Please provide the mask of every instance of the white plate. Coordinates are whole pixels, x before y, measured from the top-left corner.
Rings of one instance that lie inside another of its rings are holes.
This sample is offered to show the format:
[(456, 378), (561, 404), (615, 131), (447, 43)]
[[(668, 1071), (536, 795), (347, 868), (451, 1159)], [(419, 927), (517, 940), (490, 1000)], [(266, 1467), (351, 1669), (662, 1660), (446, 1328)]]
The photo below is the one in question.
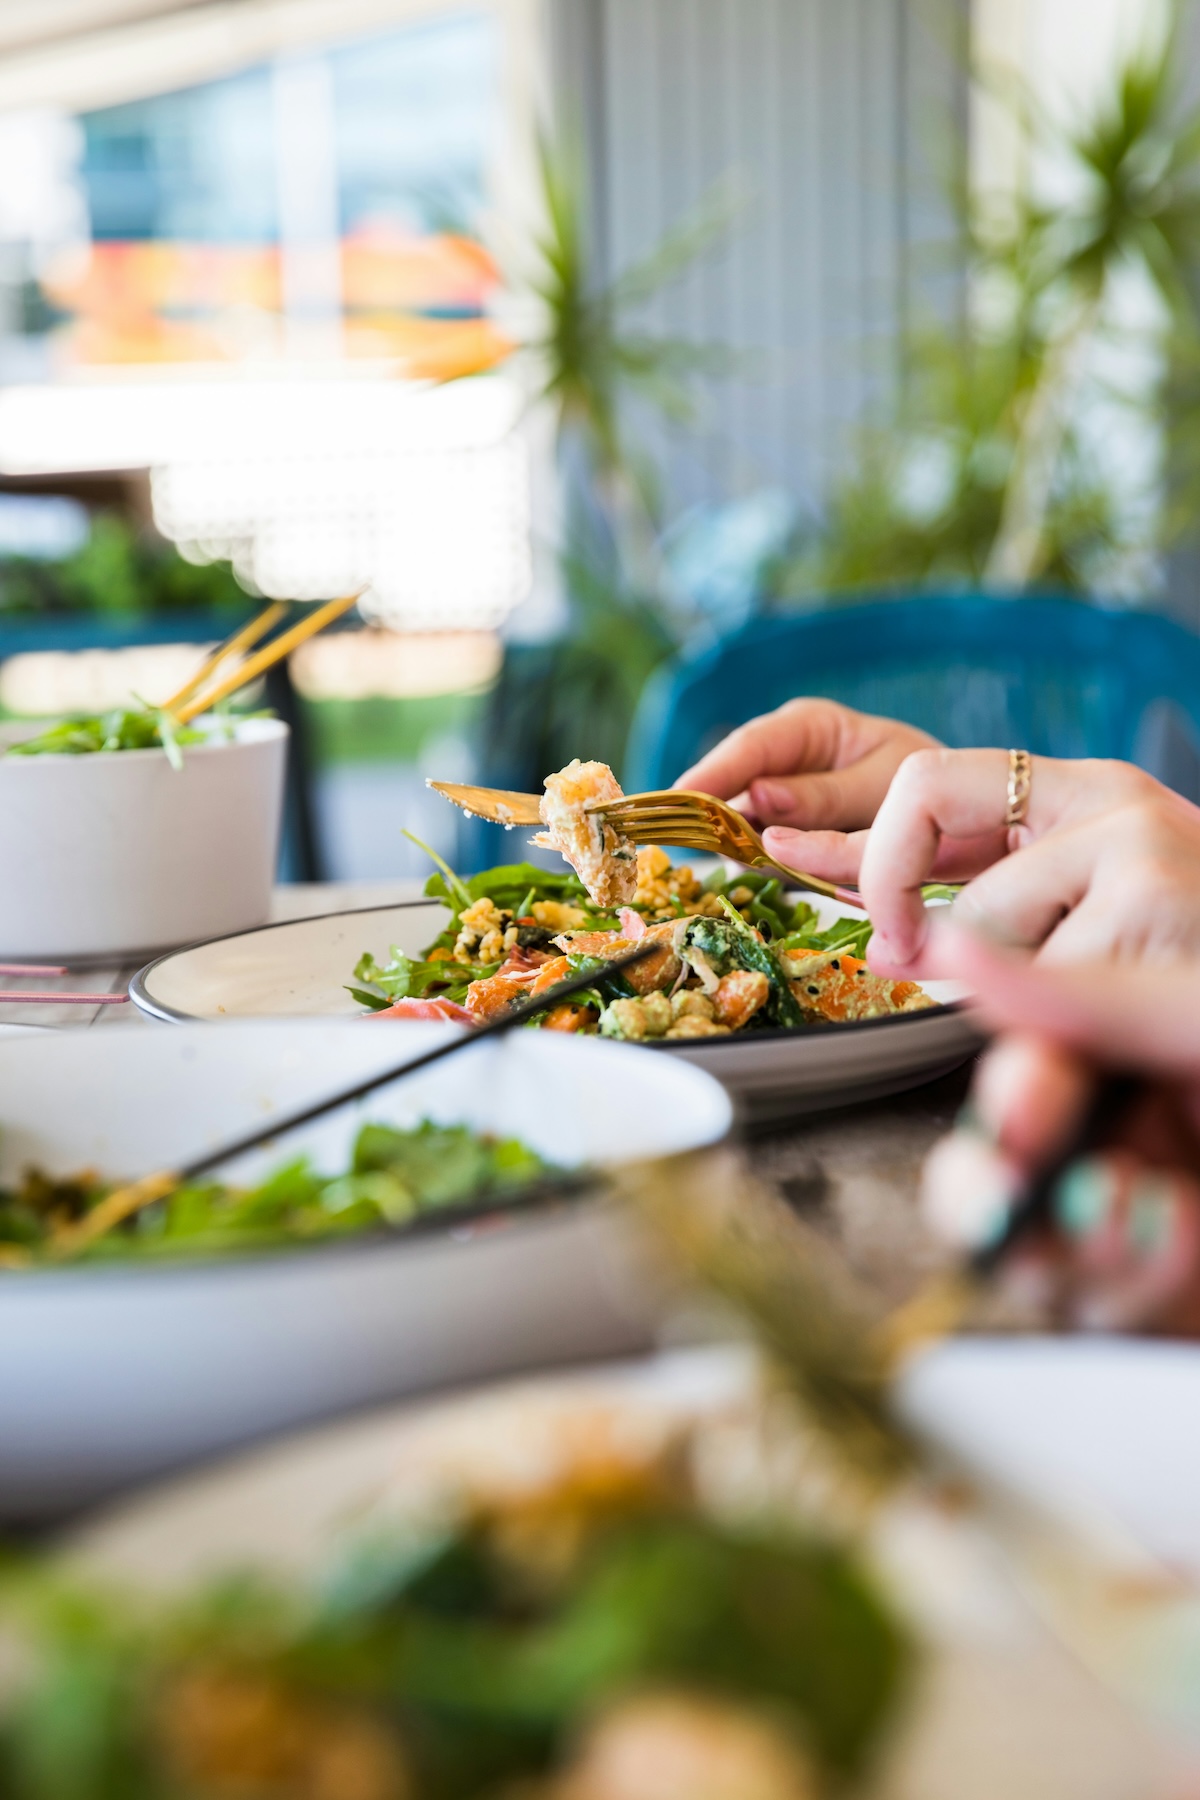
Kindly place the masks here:
[(1185, 1568), (1200, 1581), (1200, 1444), (1191, 1424), (1200, 1413), (1200, 1344), (1094, 1337), (963, 1339), (921, 1355), (905, 1372), (900, 1385), (900, 1408), (911, 1422), (981, 1475), (1067, 1522), (1115, 1527), (1167, 1565)]
[[(368, 1239), (218, 1262), (66, 1268), (0, 1275), (0, 1517), (11, 1520), (52, 1514), (175, 1464), (334, 1411), (484, 1374), (642, 1348), (651, 1340), (657, 1309), (648, 1282), (630, 1265), (626, 1229), (600, 1202), (578, 1199), (558, 1207), (495, 1215), (476, 1229)], [(0, 1042), (0, 1182), (34, 1162), (60, 1174), (91, 1165), (117, 1177), (173, 1165), (443, 1040), (453, 1028), (415, 1023), (405, 1035), (353, 1022), (185, 1026), (176, 1032), (64, 1032)], [(344, 1166), (349, 1144), (363, 1116), (409, 1125), (429, 1116), (517, 1136), (564, 1167), (671, 1153), (718, 1142), (730, 1129), (731, 1107), (720, 1085), (671, 1058), (652, 1062), (628, 1047), (524, 1033), (482, 1043), (295, 1135), (253, 1159), (261, 1169), (304, 1147), (325, 1170)]]
[[(245, 1559), (299, 1571), (342, 1528), (359, 1529), (369, 1508), (385, 1511), (425, 1501), (412, 1479), (413, 1461), (433, 1453), (460, 1469), (467, 1455), (496, 1470), (512, 1468), (521, 1436), (539, 1446), (549, 1425), (596, 1407), (625, 1406), (644, 1419), (703, 1417), (726, 1409), (756, 1391), (755, 1362), (746, 1350), (720, 1346), (659, 1355), (630, 1365), (569, 1372), (417, 1406), (410, 1404), (321, 1428), (201, 1473), (122, 1506), (83, 1539), (114, 1559), (111, 1571), (182, 1581)], [(898, 1410), (953, 1459), (1055, 1518), (1117, 1525), (1144, 1550), (1200, 1577), (1200, 1452), (1187, 1423), (1200, 1412), (1200, 1346), (1113, 1339), (956, 1339), (914, 1362), (901, 1381)]]
[[(269, 926), (173, 952), (146, 966), (131, 983), (130, 996), (145, 1013), (162, 1020), (298, 1016), (347, 1017), (362, 1013), (345, 988), (364, 950), (385, 961), (392, 946), (416, 956), (443, 929), (447, 911), (438, 901), (421, 901)], [(929, 983), (926, 990), (942, 1004), (930, 1011), (880, 1020), (671, 1046), (669, 1053), (717, 1076), (756, 1118), (782, 1117), (892, 1093), (943, 1074), (973, 1053), (982, 1039), (970, 1012), (959, 1005), (965, 991), (953, 983)], [(836, 904), (818, 901), (824, 924), (839, 915)]]
[[(586, 1433), (593, 1413), (604, 1430), (618, 1409), (633, 1440), (654, 1445), (684, 1421), (720, 1421), (756, 1390), (754, 1364), (742, 1351), (686, 1351), (598, 1371), (574, 1372), (333, 1424), (136, 1497), (72, 1536), (67, 1558), (88, 1576), (168, 1595), (234, 1569), (303, 1582), (350, 1545), (415, 1515), (427, 1517), (449, 1487), (543, 1479)], [(872, 1555), (907, 1603), (924, 1640), (924, 1664), (912, 1715), (902, 1722), (892, 1760), (870, 1792), (884, 1800), (1085, 1800), (1177, 1792), (1178, 1754), (1119, 1705), (1113, 1691), (1084, 1675), (1096, 1658), (1067, 1631), (1067, 1648), (1053, 1638), (1040, 1599), (1029, 1600), (1024, 1572), (1016, 1584), (978, 1513), (909, 1497), (879, 1520)], [(989, 1370), (968, 1345), (950, 1345), (917, 1376), (909, 1397), (935, 1435), (952, 1449), (987, 1441), (994, 1415), (993, 1461), (1016, 1452), (1037, 1495), (1057, 1496), (1060, 1456), (1047, 1442), (1049, 1428), (1062, 1429), (1067, 1384), (1092, 1416), (1109, 1359), (1091, 1357), (1092, 1345), (1031, 1345), (1032, 1360), (1006, 1354), (1013, 1346), (987, 1346)], [(1130, 1666), (1104, 1668), (1121, 1691), (1157, 1709), (1174, 1675), (1182, 1689), (1194, 1689), (1194, 1638), (1183, 1645), (1159, 1632), (1153, 1638), (1155, 1681)], [(1124, 1483), (1122, 1427), (1145, 1434), (1119, 1404), (1113, 1433), (1096, 1441), (1088, 1473), (1111, 1498)], [(1181, 1504), (1200, 1514), (1200, 1490), (1194, 1471)], [(1123, 1616), (1131, 1613), (1128, 1584), (1121, 1585), (1115, 1605)], [(1147, 1661), (1147, 1618), (1140, 1618), (1138, 1650)], [(1051, 1396), (1043, 1412), (1040, 1376), (1048, 1371)], [(974, 1408), (959, 1404), (974, 1390)]]

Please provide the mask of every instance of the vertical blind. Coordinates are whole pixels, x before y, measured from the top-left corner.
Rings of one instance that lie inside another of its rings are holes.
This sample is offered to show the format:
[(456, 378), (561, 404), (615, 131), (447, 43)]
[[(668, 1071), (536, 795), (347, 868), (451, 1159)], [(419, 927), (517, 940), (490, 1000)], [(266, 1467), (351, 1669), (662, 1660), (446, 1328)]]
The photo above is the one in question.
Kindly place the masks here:
[(968, 0), (566, 0), (550, 0), (553, 57), (562, 119), (585, 133), (593, 174), (593, 244), (598, 274), (613, 275), (650, 250), (724, 181), (737, 193), (733, 220), (717, 248), (647, 312), (649, 327), (739, 352), (739, 375), (710, 385), (700, 428), (659, 440), (681, 502), (776, 483), (815, 505), (853, 425), (868, 413), (872, 396), (896, 379), (896, 331), (921, 308), (949, 319), (959, 301), (952, 240), (953, 193), (965, 153)]

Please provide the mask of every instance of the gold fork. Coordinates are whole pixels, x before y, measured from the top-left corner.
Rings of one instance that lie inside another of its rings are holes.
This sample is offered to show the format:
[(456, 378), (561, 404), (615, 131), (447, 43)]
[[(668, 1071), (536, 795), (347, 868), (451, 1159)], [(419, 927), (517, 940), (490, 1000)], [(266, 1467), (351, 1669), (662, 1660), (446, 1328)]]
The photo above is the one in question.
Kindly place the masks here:
[(748, 868), (779, 870), (793, 885), (854, 906), (863, 905), (857, 893), (783, 864), (767, 852), (763, 840), (746, 819), (726, 803), (704, 793), (682, 790), (665, 790), (629, 796), (614, 802), (591, 802), (583, 810), (601, 815), (632, 841), (643, 844), (663, 843), (729, 858)]
[(540, 797), (534, 794), (488, 788), (467, 784), (427, 780), (426, 785), (461, 808), (470, 816), (508, 826), (541, 824)]
[[(787, 866), (768, 855), (760, 835), (730, 806), (708, 795), (681, 790), (670, 790), (624, 797), (617, 801), (591, 802), (584, 810), (604, 816), (637, 844), (665, 844), (729, 858), (749, 868), (778, 870), (796, 887), (860, 908), (862, 903), (856, 892)], [(471, 815), (493, 822), (515, 826), (541, 823), (540, 798), (535, 795), (455, 783), (431, 781), (426, 784)]]

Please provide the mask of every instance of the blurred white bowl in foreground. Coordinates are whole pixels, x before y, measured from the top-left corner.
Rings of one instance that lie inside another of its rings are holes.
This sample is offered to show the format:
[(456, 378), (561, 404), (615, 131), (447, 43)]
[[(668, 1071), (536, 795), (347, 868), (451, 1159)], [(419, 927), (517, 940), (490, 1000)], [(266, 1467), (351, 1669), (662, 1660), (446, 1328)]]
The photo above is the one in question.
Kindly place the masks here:
[[(169, 947), (261, 924), (267, 916), (277, 855), (287, 748), (287, 727), (274, 719), (242, 720), (208, 742), (185, 749), (182, 770), (172, 769), (163, 750), (0, 758), (0, 955), (9, 957), (92, 959)], [(5, 727), (0, 748), (38, 734), (41, 724)]]
[[(451, 1382), (647, 1346), (658, 1313), (652, 1292), (631, 1258), (628, 1230), (608, 1208), (582, 1197), (464, 1230), (368, 1239), (221, 1261), (88, 1266), (0, 1274), (0, 1519), (26, 1519), (56, 1513), (190, 1459), (335, 1411)], [(0, 1042), (0, 1184), (34, 1162), (57, 1174), (87, 1166), (121, 1177), (180, 1162), (426, 1049), (456, 1028), (413, 1023), (402, 1034), (370, 1023), (290, 1021), (112, 1033), (66, 1032)], [(729, 1132), (732, 1107), (720, 1084), (685, 1063), (594, 1040), (522, 1031), (477, 1045), (294, 1135), (253, 1159), (260, 1171), (305, 1148), (325, 1171), (345, 1167), (355, 1130), (365, 1117), (410, 1126), (427, 1117), (519, 1137), (550, 1161), (568, 1167), (671, 1154), (715, 1143)]]

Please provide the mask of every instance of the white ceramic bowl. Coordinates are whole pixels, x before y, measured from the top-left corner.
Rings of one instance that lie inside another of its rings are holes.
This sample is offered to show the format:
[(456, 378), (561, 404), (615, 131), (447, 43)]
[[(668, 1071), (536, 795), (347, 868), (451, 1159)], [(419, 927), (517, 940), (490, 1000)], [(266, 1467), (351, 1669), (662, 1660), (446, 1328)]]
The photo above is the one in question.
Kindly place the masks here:
[[(114, 959), (256, 926), (267, 918), (278, 847), (287, 749), (287, 727), (275, 720), (244, 720), (210, 741), (184, 750), (182, 770), (173, 769), (161, 750), (0, 758), (0, 956), (13, 958)], [(35, 734), (35, 727), (6, 727), (4, 746)]]
[[(474, 1231), (436, 1229), (220, 1261), (96, 1266), (0, 1273), (0, 1520), (44, 1518), (187, 1460), (329, 1413), (412, 1391), (526, 1367), (644, 1348), (658, 1316), (653, 1293), (630, 1260), (626, 1226), (601, 1202), (578, 1196), (561, 1205), (495, 1215)], [(120, 1177), (178, 1163), (430, 1047), (457, 1028), (413, 1023), (404, 1034), (363, 1021), (182, 1026), (177, 1031), (63, 1032), (0, 1041), (0, 1183), (34, 1162), (58, 1174), (91, 1166)], [(342, 1168), (362, 1117), (412, 1125), (427, 1116), (518, 1136), (562, 1167), (668, 1154), (718, 1142), (731, 1126), (731, 1104), (718, 1082), (674, 1059), (648, 1057), (632, 1047), (525, 1032), (478, 1044), (256, 1154), (260, 1171), (305, 1147), (324, 1170)]]

